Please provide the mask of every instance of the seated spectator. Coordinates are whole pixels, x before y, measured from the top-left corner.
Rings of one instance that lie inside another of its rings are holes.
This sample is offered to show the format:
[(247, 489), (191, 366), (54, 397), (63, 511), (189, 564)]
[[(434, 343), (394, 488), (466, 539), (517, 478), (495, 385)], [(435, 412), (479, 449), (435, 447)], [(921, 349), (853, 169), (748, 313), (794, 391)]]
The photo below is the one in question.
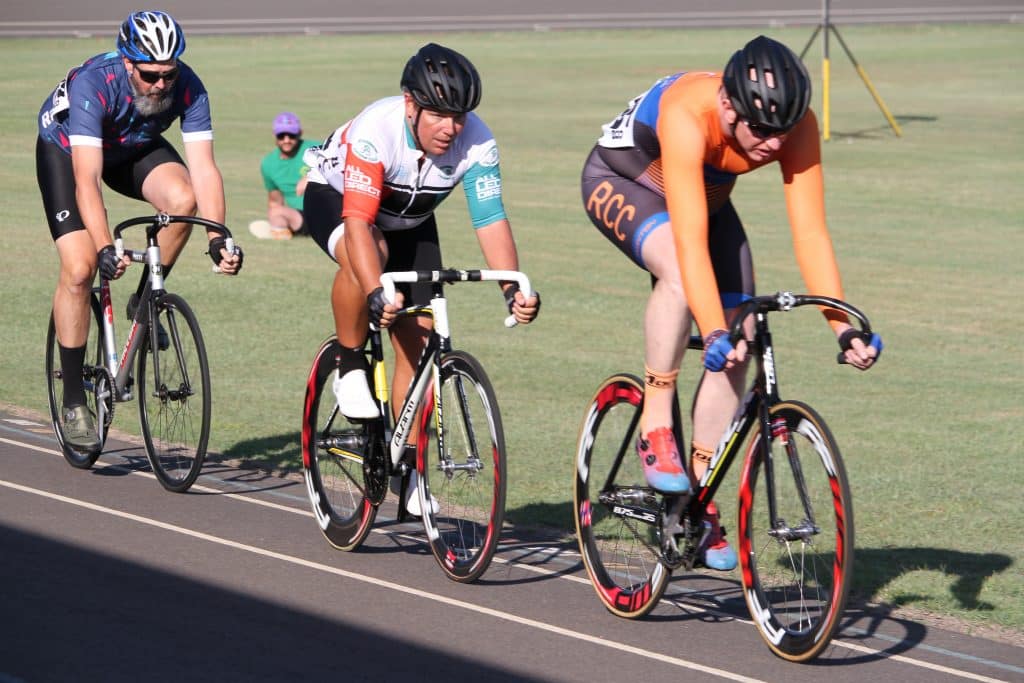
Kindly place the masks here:
[(252, 221), (249, 227), (250, 233), (261, 239), (291, 239), (294, 234), (307, 234), (302, 213), (303, 195), (306, 184), (306, 174), (310, 168), (303, 163), (302, 157), (305, 150), (319, 143), (302, 139), (302, 130), (299, 118), (291, 112), (282, 112), (274, 118), (272, 130), (276, 140), (276, 148), (263, 158), (260, 167), (264, 185), (268, 193), (267, 220)]

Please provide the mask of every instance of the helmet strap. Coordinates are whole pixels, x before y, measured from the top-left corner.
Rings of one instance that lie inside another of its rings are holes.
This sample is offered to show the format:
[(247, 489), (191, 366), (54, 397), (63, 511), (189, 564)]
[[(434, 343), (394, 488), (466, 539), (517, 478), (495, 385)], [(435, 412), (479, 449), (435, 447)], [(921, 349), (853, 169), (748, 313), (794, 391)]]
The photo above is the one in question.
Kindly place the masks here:
[(412, 133), (414, 141), (419, 150), (425, 152), (418, 135), (418, 126), (423, 111), (423, 107), (415, 103), (416, 109), (416, 114), (412, 122)]

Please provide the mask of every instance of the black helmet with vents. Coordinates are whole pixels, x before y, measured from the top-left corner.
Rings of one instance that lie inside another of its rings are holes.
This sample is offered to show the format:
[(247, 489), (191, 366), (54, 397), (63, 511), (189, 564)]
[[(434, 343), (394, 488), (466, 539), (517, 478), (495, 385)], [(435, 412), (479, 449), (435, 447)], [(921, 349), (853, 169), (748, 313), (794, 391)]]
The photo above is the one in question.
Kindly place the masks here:
[(479, 74), (470, 61), (458, 52), (435, 43), (431, 43), (422, 47), (406, 64), (401, 79), (401, 87), (408, 92), (420, 107), (447, 114), (463, 114), (477, 108), (481, 97), (481, 83)]
[(723, 84), (733, 106), (741, 118), (763, 129), (781, 133), (789, 130), (803, 117), (808, 108), (811, 96), (811, 85), (807, 70), (798, 56), (781, 43), (762, 35), (752, 40), (730, 58), (723, 73)]

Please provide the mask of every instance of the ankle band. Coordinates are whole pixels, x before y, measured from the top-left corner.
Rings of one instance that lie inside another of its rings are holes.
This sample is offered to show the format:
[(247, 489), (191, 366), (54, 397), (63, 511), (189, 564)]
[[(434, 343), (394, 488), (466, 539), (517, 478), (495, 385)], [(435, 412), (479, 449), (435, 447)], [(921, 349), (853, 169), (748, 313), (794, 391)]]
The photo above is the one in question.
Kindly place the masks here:
[(702, 462), (706, 465), (711, 463), (714, 454), (714, 450), (703, 445), (693, 442), (691, 445), (691, 457), (692, 461)]
[(661, 389), (674, 388), (679, 373), (678, 369), (670, 371), (656, 371), (645, 365), (645, 385), (650, 388)]

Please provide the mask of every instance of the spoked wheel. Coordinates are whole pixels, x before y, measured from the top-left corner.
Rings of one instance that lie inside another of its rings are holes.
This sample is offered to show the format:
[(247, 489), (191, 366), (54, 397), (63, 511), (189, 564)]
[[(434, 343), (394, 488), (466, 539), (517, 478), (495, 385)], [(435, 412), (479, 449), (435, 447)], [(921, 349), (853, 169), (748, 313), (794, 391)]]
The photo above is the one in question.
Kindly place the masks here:
[[(375, 471), (384, 466), (380, 422), (351, 422), (339, 412), (333, 390), (333, 382), (337, 374), (340, 348), (335, 337), (323, 343), (316, 356), (307, 382), (302, 431), (302, 448), (304, 475), (308, 493), (318, 525), (331, 545), (341, 550), (352, 551), (361, 544), (371, 529), (377, 511), (378, 495), (374, 490), (381, 487), (375, 484), (368, 489), (367, 482), (386, 482), (386, 473)], [(386, 494), (386, 484), (378, 496)]]
[(441, 362), (440, 409), (435, 408), (432, 397), (423, 413), (417, 453), (418, 491), (425, 529), (432, 551), (442, 568), (451, 579), (461, 582), (472, 582), (486, 570), (498, 545), (504, 517), (506, 486), (506, 451), (500, 414), (492, 386), (479, 362), (465, 352), (455, 351), (445, 355)]
[(52, 313), (49, 323), (46, 346), (46, 370), (49, 407), (53, 428), (64, 457), (71, 466), (87, 470), (96, 462), (102, 450), (112, 418), (113, 398), (109, 375), (103, 364), (104, 331), (101, 322), (100, 304), (96, 296), (90, 296), (90, 306), (93, 319), (90, 324), (82, 373), (85, 390), (86, 406), (95, 417), (101, 446), (95, 451), (82, 450), (68, 443), (63, 432), (64, 384), (58, 342)]
[(634, 446), (638, 433), (644, 384), (636, 376), (622, 374), (608, 378), (599, 388), (586, 413), (576, 454), (574, 496), (577, 537), (587, 572), (600, 599), (609, 610), (621, 617), (638, 618), (648, 613), (656, 606), (668, 583), (670, 572), (660, 561), (660, 548), (657, 533), (659, 502), (653, 490), (648, 487)]
[(137, 376), (141, 426), (147, 453), (155, 475), (163, 487), (173, 492), (184, 492), (193, 484), (200, 472), (206, 455), (211, 419), (211, 393), (208, 360), (201, 332), (195, 315), (183, 299), (175, 294), (164, 294), (154, 303), (158, 333), (154, 339), (148, 327), (139, 353)]
[[(842, 617), (851, 581), (854, 546), (853, 510), (848, 483), (838, 448), (827, 427), (814, 410), (800, 402), (783, 402), (770, 408), (772, 424), (770, 474), (760, 450), (764, 435), (758, 429), (751, 438), (740, 486), (739, 517), (740, 557), (745, 595), (753, 620), (767, 644), (778, 655), (793, 662), (813, 659), (826, 648)], [(774, 485), (776, 519), (769, 517), (769, 478)]]

